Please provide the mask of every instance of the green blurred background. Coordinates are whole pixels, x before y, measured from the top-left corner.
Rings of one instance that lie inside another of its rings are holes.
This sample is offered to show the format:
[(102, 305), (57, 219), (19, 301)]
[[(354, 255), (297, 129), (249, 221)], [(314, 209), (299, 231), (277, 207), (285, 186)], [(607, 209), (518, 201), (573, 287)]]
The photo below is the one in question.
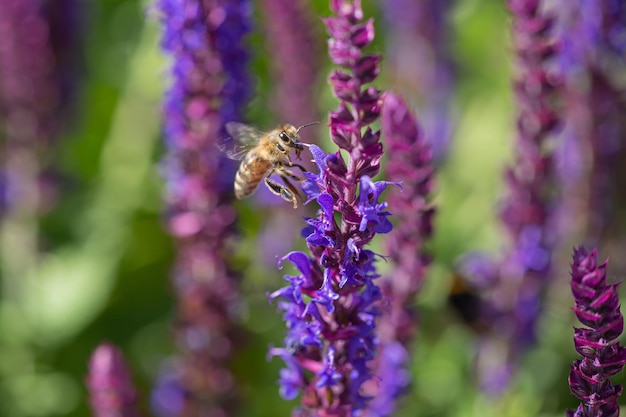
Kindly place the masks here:
[[(159, 47), (159, 16), (149, 2), (130, 0), (84, 0), (84, 71), (74, 127), (56, 144), (51, 154), (63, 178), (56, 207), (44, 216), (39, 225), (44, 248), (15, 296), (0, 300), (0, 416), (89, 416), (84, 383), (89, 355), (99, 343), (108, 339), (126, 353), (141, 395), (143, 409), (148, 413), (149, 391), (163, 361), (174, 353), (170, 329), (174, 303), (168, 277), (174, 254), (172, 241), (164, 231), (161, 214), (163, 186), (158, 165), (163, 155), (160, 109), (168, 64)], [(572, 343), (572, 319), (567, 270), (571, 241), (562, 246), (549, 305), (540, 325), (540, 346), (528, 354), (510, 391), (502, 399), (491, 399), (478, 393), (472, 374), (474, 335), (446, 305), (454, 259), (469, 249), (484, 249), (495, 252), (503, 245), (495, 208), (502, 191), (501, 171), (510, 158), (514, 127), (514, 106), (510, 90), (511, 66), (507, 13), (502, 2), (489, 0), (459, 0), (451, 11), (454, 57), (458, 65), (455, 100), (456, 128), (449, 155), (438, 169), (435, 202), (438, 208), (435, 236), (429, 247), (434, 259), (425, 287), (417, 302), (421, 312), (421, 327), (414, 348), (412, 367), (415, 382), (409, 395), (402, 400), (399, 416), (557, 416), (577, 404), (567, 385), (568, 366), (576, 357)], [(281, 343), (284, 327), (280, 316), (264, 294), (283, 285), (282, 272), (266, 267), (242, 250), (239, 257), (246, 273), (243, 286), (247, 309), (244, 323), (252, 337), (238, 353), (235, 372), (244, 402), (240, 415), (252, 417), (288, 415), (295, 403), (280, 399), (277, 384), (280, 360), (266, 361), (266, 346)], [(272, 57), (257, 26), (250, 38), (256, 90), (247, 122), (266, 129), (278, 122), (265, 109), (273, 88), (268, 71)], [(243, 234), (240, 248), (252, 248), (261, 222), (252, 203), (239, 204)], [(385, 35), (376, 2), (364, 0), (365, 16), (376, 16), (377, 38), (372, 49), (384, 53)], [(326, 84), (319, 105), (324, 115), (336, 105)], [(317, 15), (329, 15), (326, 0), (311, 1)], [(384, 69), (378, 87), (392, 88)], [(325, 78), (331, 68), (327, 62), (321, 77)]]

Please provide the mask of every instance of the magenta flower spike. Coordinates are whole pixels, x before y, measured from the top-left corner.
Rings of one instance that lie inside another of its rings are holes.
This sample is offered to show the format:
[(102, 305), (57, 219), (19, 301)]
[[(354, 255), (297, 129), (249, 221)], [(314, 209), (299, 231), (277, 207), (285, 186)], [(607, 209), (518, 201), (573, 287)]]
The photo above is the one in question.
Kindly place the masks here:
[(128, 368), (121, 351), (113, 345), (108, 343), (103, 343), (96, 348), (91, 356), (86, 383), (89, 389), (90, 403), (94, 417), (136, 417), (140, 415), (137, 409), (137, 395)]
[(378, 133), (368, 126), (380, 116), (382, 101), (380, 90), (366, 85), (375, 79), (379, 72), (380, 56), (362, 52), (374, 39), (373, 20), (364, 21), (360, 1), (333, 1), (329, 4), (334, 15), (324, 20), (330, 37), (329, 52), (332, 61), (342, 68), (333, 71), (329, 79), (335, 95), (340, 101), (339, 108), (329, 115), (332, 142), (349, 153), (347, 162), (339, 151), (328, 155), (315, 145), (309, 146), (320, 173), (307, 173), (303, 188), (310, 201), (315, 200), (319, 206), (316, 218), (307, 219), (308, 226), (302, 230), (310, 253), (291, 252), (280, 260), (279, 267), (287, 259), (297, 268), (297, 274), (284, 276), (289, 285), (270, 294), (270, 299), (277, 300), (288, 329), (283, 348), (271, 348), (270, 355), (282, 357), (287, 367), (280, 373), (281, 396), (290, 399), (302, 394), (302, 408), (296, 411), (297, 416), (352, 416), (364, 409), (370, 399), (362, 390), (363, 384), (372, 378), (371, 361), (375, 358), (377, 341), (375, 330), (381, 292), (374, 281), (378, 276), (375, 267), (376, 254), (365, 247), (377, 233), (388, 233), (392, 229), (385, 203), (378, 201), (388, 183), (384, 181), (375, 182), (370, 178), (377, 174), (383, 152)]
[[(165, 132), (168, 153), (164, 165), (167, 188), (167, 223), (169, 231), (175, 240), (177, 255), (171, 278), (177, 299), (176, 335), (181, 354), (169, 380), (176, 381), (182, 400), (177, 402), (179, 409), (156, 409), (159, 414), (172, 416), (226, 415), (236, 407), (235, 383), (228, 364), (234, 352), (235, 341), (242, 331), (238, 325), (241, 302), (238, 283), (240, 278), (227, 264), (236, 216), (232, 201), (232, 172), (235, 168), (220, 153), (216, 144), (225, 134), (223, 127), (226, 122), (241, 119), (244, 106), (249, 98), (251, 86), (247, 71), (248, 57), (243, 40), (250, 27), (251, 2), (247, 0), (159, 0), (158, 5), (162, 14), (164, 31), (162, 42), (163, 49), (172, 58), (171, 81), (164, 108)], [(168, 404), (167, 396), (176, 390), (158, 388), (153, 394), (153, 404)]]
[(435, 211), (428, 199), (433, 187), (433, 154), (430, 146), (425, 140), (414, 116), (401, 97), (391, 93), (386, 93), (381, 122), (383, 135), (389, 150), (385, 167), (385, 178), (401, 182), (402, 189), (392, 189), (389, 193), (389, 203), (394, 209), (394, 216), (399, 226), (385, 241), (385, 252), (393, 268), (381, 281), (382, 294), (390, 301), (378, 323), (378, 332), (381, 345), (376, 367), (377, 385), (376, 393), (367, 411), (368, 416), (389, 416), (395, 411), (397, 398), (406, 393), (410, 380), (408, 366), (409, 354), (408, 349), (418, 327), (416, 313), (412, 307), (414, 299), (422, 286), (429, 260), (423, 249), (423, 243), (431, 236)]
[(568, 410), (567, 415), (573, 417), (619, 417), (619, 407), (616, 400), (622, 394), (622, 385), (613, 385), (609, 378), (621, 372), (626, 362), (626, 349), (616, 341), (623, 331), (624, 320), (620, 310), (618, 291), (619, 284), (607, 284), (606, 275), (607, 261), (599, 265), (596, 248), (590, 253), (581, 247), (574, 250), (571, 271), (571, 286), (575, 304), (573, 309), (578, 319), (587, 328), (574, 328), (574, 342), (576, 350), (582, 357), (573, 363), (569, 377), (570, 391), (582, 401), (576, 411)]

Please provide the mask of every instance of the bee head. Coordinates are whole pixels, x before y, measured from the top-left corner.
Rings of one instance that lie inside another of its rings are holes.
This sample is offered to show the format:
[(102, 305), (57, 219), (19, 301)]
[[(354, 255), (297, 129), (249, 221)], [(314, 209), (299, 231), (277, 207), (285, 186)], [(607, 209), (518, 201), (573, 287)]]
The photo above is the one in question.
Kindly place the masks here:
[(287, 124), (282, 126), (281, 125), (278, 135), (278, 140), (276, 145), (281, 152), (286, 153), (290, 151), (288, 150), (294, 149), (299, 156), (299, 153), (303, 148), (300, 142), (300, 138), (298, 134), (297, 129), (292, 125)]
[(319, 122), (312, 123), (306, 124), (297, 128), (290, 124), (286, 124), (280, 127), (280, 131), (278, 137), (279, 140), (277, 146), (281, 151), (286, 152), (290, 148), (295, 150), (296, 156), (300, 160), (300, 154), (304, 147), (300, 141), (299, 132), (302, 128), (313, 125), (319, 123)]

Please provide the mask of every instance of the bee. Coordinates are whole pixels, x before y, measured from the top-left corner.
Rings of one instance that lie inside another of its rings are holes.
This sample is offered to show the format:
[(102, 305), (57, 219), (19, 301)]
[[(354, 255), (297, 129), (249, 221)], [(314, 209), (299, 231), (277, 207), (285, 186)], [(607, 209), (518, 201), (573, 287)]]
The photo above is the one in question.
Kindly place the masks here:
[[(297, 128), (290, 124), (283, 124), (268, 132), (263, 132), (253, 127), (240, 123), (230, 122), (225, 126), (230, 137), (218, 143), (218, 147), (228, 158), (242, 161), (235, 176), (234, 191), (237, 199), (243, 199), (253, 194), (262, 179), (271, 192), (292, 203), (295, 209), (303, 198), (291, 181), (302, 181), (303, 178), (291, 172), (288, 168), (295, 167), (306, 173), (305, 169), (301, 164), (293, 163), (290, 157), (290, 151), (294, 151), (297, 159), (300, 159), (300, 153), (305, 147), (300, 141), (299, 132), (302, 128), (313, 125), (319, 122), (310, 123)], [(269, 178), (276, 173), (282, 180), (284, 185)]]

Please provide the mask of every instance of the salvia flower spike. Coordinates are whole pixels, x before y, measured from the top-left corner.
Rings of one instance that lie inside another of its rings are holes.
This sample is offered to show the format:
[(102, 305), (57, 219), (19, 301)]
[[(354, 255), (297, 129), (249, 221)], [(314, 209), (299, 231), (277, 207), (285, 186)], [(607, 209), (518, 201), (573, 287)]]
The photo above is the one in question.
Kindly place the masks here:
[(367, 85), (378, 76), (380, 56), (367, 54), (362, 50), (374, 40), (373, 20), (364, 21), (360, 2), (332, 0), (330, 5), (334, 16), (324, 19), (329, 35), (329, 53), (332, 61), (342, 68), (333, 71), (329, 80), (335, 95), (340, 101), (339, 107), (329, 115), (332, 142), (349, 153), (347, 162), (339, 151), (329, 154), (313, 144), (309, 148), (320, 173), (307, 173), (303, 188), (310, 201), (315, 200), (319, 207), (316, 217), (307, 219), (307, 225), (302, 232), (310, 253), (292, 252), (280, 259), (279, 266), (287, 260), (295, 266), (297, 274), (284, 276), (289, 285), (270, 294), (270, 298), (277, 301), (288, 328), (283, 348), (272, 348), (269, 354), (283, 358), (286, 367), (281, 373), (281, 393), (286, 399), (302, 395), (302, 408), (295, 412), (300, 416), (352, 416), (364, 409), (370, 399), (362, 390), (363, 384), (372, 378), (371, 361), (375, 358), (377, 342), (375, 330), (381, 292), (374, 279), (379, 278), (375, 268), (376, 254), (365, 247), (377, 233), (388, 233), (392, 228), (386, 203), (380, 201), (381, 194), (389, 183), (384, 181), (375, 182), (370, 178), (378, 173), (383, 150), (379, 138), (381, 133), (368, 126), (379, 118), (382, 105), (382, 93), (375, 88)]
[(392, 268), (381, 281), (382, 292), (389, 302), (379, 320), (378, 329), (381, 345), (381, 352), (376, 363), (376, 373), (378, 380), (376, 394), (368, 409), (368, 416), (389, 416), (395, 410), (396, 399), (406, 392), (411, 379), (408, 369), (409, 354), (408, 349), (417, 329), (416, 311), (411, 307), (424, 279), (429, 260), (423, 249), (424, 241), (431, 236), (435, 211), (429, 199), (433, 184), (433, 153), (411, 111), (401, 97), (388, 92), (385, 98), (381, 121), (382, 129), (389, 151), (385, 168), (385, 176), (392, 180), (402, 181), (402, 189), (394, 188), (389, 192), (389, 201), (394, 210), (394, 219), (402, 227), (387, 236), (385, 243), (385, 250)]
[(94, 350), (89, 363), (89, 373), (86, 381), (89, 391), (92, 411), (94, 417), (108, 417), (115, 416), (138, 417), (137, 397), (130, 373), (121, 351), (111, 343), (103, 343)]
[(620, 415), (617, 399), (622, 394), (622, 385), (613, 385), (609, 378), (621, 372), (626, 362), (626, 349), (616, 341), (623, 331), (624, 320), (620, 310), (618, 291), (619, 284), (607, 284), (606, 275), (607, 261), (598, 265), (597, 249), (590, 252), (580, 247), (574, 250), (571, 271), (571, 287), (575, 304), (573, 309), (578, 319), (587, 328), (574, 328), (574, 342), (576, 350), (582, 357), (573, 363), (568, 380), (571, 392), (582, 401), (576, 411), (568, 410), (566, 415), (581, 417), (614, 417)]
[[(227, 365), (233, 354), (233, 347), (241, 329), (238, 324), (241, 301), (237, 275), (228, 265), (228, 243), (233, 237), (236, 214), (232, 205), (232, 177), (228, 172), (234, 169), (216, 148), (217, 140), (225, 135), (223, 127), (226, 122), (239, 120), (250, 94), (250, 82), (247, 72), (248, 56), (243, 40), (250, 28), (251, 0), (159, 0), (157, 4), (162, 14), (163, 28), (162, 48), (172, 58), (171, 81), (164, 108), (165, 136), (168, 151), (163, 169), (167, 183), (167, 221), (170, 234), (175, 238), (177, 255), (172, 280), (177, 299), (177, 318), (176, 335), (181, 354), (177, 369), (173, 370), (171, 380), (179, 383), (184, 399), (176, 413), (181, 416), (222, 415), (232, 412), (236, 405), (234, 379)], [(169, 391), (156, 389), (154, 403), (161, 403), (160, 394)]]

